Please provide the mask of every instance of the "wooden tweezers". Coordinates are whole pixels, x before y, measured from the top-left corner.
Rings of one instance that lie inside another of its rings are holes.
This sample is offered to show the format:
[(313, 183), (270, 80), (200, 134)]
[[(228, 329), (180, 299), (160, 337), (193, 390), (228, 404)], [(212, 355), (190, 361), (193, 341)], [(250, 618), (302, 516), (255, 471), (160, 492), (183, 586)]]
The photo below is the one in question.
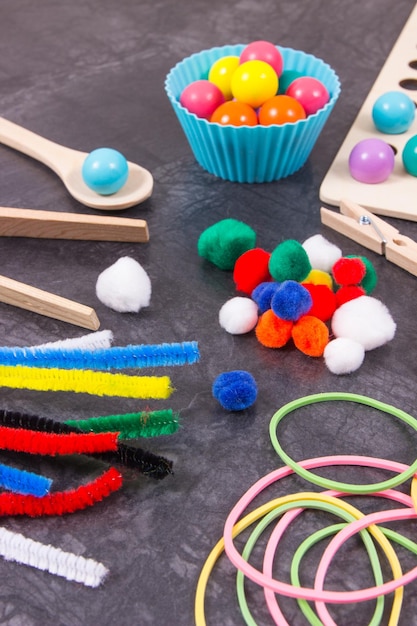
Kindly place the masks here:
[(341, 200), (339, 213), (321, 206), (320, 213), (322, 223), (327, 226), (386, 258), (389, 261), (404, 269), (413, 275), (417, 277), (417, 243), (410, 238), (400, 234), (399, 230), (392, 226), (363, 207), (349, 200)]

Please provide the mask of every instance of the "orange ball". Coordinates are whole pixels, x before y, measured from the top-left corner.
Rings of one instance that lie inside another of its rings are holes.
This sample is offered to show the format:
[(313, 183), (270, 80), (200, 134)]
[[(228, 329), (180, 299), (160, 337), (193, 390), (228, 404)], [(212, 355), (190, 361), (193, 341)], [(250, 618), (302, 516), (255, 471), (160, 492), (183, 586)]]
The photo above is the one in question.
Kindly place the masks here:
[(293, 326), (293, 322), (281, 319), (273, 313), (272, 309), (269, 309), (260, 316), (255, 331), (256, 336), (259, 342), (266, 347), (271, 348), (281, 348), (288, 342), (291, 337), (291, 333)]
[(258, 118), (254, 109), (249, 105), (243, 102), (234, 101), (232, 100), (223, 103), (214, 111), (209, 122), (218, 123), (222, 125), (243, 126), (256, 126), (258, 123)]
[(306, 114), (304, 109), (300, 103), (292, 97), (285, 95), (276, 95), (265, 102), (261, 107), (259, 111), (259, 123), (262, 125), (269, 125), (276, 124), (281, 125), (287, 123), (293, 123), (306, 118)]
[(296, 322), (292, 330), (292, 337), (295, 345), (300, 351), (309, 356), (316, 357), (322, 356), (325, 348), (329, 342), (329, 331), (324, 322), (313, 316), (309, 315), (305, 315)]

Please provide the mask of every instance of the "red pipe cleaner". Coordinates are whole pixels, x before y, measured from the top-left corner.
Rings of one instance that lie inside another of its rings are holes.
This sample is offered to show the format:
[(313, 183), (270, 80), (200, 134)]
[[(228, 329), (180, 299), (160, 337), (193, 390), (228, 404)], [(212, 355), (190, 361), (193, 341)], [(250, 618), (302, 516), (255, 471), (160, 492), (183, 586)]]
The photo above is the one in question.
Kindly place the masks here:
[(12, 450), (18, 452), (23, 452), (32, 454), (47, 455), (91, 454), (117, 450), (117, 445), (118, 433), (76, 433), (62, 434), (39, 432), (21, 428), (3, 427), (0, 426), (0, 449)]

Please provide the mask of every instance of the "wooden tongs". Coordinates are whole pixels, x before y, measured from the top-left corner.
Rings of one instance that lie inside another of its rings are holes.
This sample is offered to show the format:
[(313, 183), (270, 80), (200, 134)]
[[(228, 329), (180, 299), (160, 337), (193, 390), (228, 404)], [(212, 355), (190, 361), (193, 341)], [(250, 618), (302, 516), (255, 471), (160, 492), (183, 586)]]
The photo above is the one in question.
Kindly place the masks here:
[(417, 243), (410, 238), (400, 234), (398, 229), (392, 226), (363, 207), (349, 200), (341, 200), (339, 213), (321, 206), (320, 213), (322, 223), (327, 226), (353, 240), (367, 248), (379, 254), (384, 255), (386, 259), (404, 269), (413, 275), (417, 277)]

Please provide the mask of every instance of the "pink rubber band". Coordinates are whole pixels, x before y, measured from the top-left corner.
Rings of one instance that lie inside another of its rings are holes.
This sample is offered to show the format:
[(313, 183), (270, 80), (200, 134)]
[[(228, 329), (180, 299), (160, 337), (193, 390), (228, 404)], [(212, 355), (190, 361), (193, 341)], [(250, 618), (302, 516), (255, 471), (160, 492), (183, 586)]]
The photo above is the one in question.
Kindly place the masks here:
[[(279, 480), (294, 473), (287, 465), (259, 479), (240, 499), (229, 514), (225, 523), (223, 536), (225, 551), (231, 563), (248, 578), (257, 584), (279, 594), (289, 597), (321, 602), (336, 603), (342, 603), (359, 602), (376, 598), (380, 595), (389, 593), (417, 577), (417, 567), (400, 578), (380, 586), (356, 591), (334, 592), (317, 588), (297, 587), (274, 579), (261, 572), (244, 560), (234, 545), (233, 538), (233, 528), (244, 511), (257, 495), (270, 485)], [(398, 472), (403, 472), (408, 466), (401, 463), (370, 457), (343, 455), (339, 456), (330, 456), (305, 460), (299, 463), (303, 467), (308, 469), (333, 465), (351, 465), (366, 466)], [(417, 517), (412, 505), (405, 510), (395, 510), (395, 514), (400, 516), (397, 518), (383, 517), (378, 521), (389, 521), (389, 519), (412, 519)], [(332, 554), (329, 559), (322, 559), (321, 579), (317, 579), (317, 586), (323, 581), (328, 567), (332, 559)], [(352, 535), (362, 529), (354, 522), (356, 530), (351, 531)], [(369, 516), (367, 516), (363, 528), (374, 522), (368, 522)], [(338, 534), (337, 539), (343, 532), (345, 537), (347, 529)], [(336, 552), (344, 539), (335, 548)], [(335, 538), (330, 545), (334, 545)], [(392, 515), (393, 511), (386, 512)]]

